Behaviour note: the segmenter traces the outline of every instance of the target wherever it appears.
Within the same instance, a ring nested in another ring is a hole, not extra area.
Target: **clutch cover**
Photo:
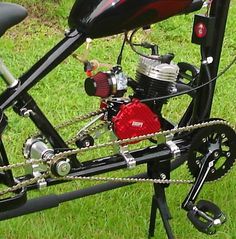
[[[113,124],[113,129],[117,137],[122,140],[134,137],[137,137],[154,133],[159,132],[161,129],[161,123],[158,116],[154,113],[151,110],[148,106],[136,99],[133,100],[133,101],[128,104],[125,104],[121,106],[120,110],[116,116],[112,118]]]

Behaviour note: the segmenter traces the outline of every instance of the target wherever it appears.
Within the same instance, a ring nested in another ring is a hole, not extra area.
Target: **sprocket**
[[[207,176],[206,181],[214,181],[219,179],[226,175],[230,169],[231,169],[235,162],[236,156],[236,133],[233,128],[226,124],[224,125],[220,124],[212,125],[201,129],[197,131],[193,138],[189,152],[187,164],[190,172],[194,177],[197,177],[199,173],[204,160],[207,155],[214,154],[216,159],[214,165],[210,171]]]

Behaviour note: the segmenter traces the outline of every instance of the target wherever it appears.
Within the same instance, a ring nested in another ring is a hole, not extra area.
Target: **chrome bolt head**
[[[222,133],[221,136],[222,140],[223,139],[227,136],[226,135]]]
[[[219,156],[219,152],[215,152],[214,155],[215,158],[218,158]]]
[[[200,160],[197,160],[196,163],[197,164],[199,168],[201,168],[201,164],[202,165]]]
[[[222,225],[222,223],[220,219],[215,219],[213,222],[214,226],[218,227]]]
[[[85,142],[85,146],[88,147],[90,147],[91,146],[90,141],[86,140]]]
[[[230,157],[231,155],[230,151],[229,153],[228,151],[226,154],[227,157]]]
[[[160,176],[161,179],[164,180],[167,178],[165,174],[163,172]]]
[[[62,176],[67,176],[70,172],[71,168],[70,161],[68,160],[63,160],[59,162],[56,165],[56,172],[59,176],[64,177]]]
[[[203,143],[206,143],[207,141],[206,137],[205,139],[204,137],[202,140]]]

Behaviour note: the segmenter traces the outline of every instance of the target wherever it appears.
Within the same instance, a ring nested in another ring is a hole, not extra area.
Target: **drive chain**
[[[57,161],[68,157],[74,155],[91,150],[99,149],[109,147],[119,146],[131,143],[161,136],[175,135],[176,134],[189,132],[210,126],[217,125],[225,125],[229,126],[233,128],[228,122],[221,120],[215,120],[213,121],[205,122],[184,127],[176,128],[169,130],[154,133],[122,140],[118,140],[79,149],[69,150],[55,154],[52,158],[45,162],[45,160],[31,160],[27,162],[23,163],[19,163],[0,167],[0,172],[24,167],[30,165],[43,163],[48,165],[48,171],[44,173],[37,177],[17,183],[13,186],[1,191],[0,195],[2,195],[13,192],[38,182],[39,180],[43,180],[49,176],[61,180],[71,181],[75,180],[88,181],[104,181],[108,182],[110,181],[114,182],[135,183],[139,182],[140,183],[177,184],[190,184],[194,182],[194,180],[174,179],[160,179],[138,178],[129,178],[107,177],[103,177],[89,176],[91,177],[83,176],[73,176],[57,177],[50,172],[50,165]],[[55,128],[60,129],[69,126],[73,124],[100,114],[104,112],[104,110],[99,110],[99,111],[88,114],[84,116],[80,116],[75,118],[60,125]]]

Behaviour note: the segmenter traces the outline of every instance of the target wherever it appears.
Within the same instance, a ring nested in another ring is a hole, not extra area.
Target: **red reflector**
[[[207,32],[207,28],[205,24],[201,22],[200,22],[196,24],[194,28],[194,31],[197,37],[200,38],[204,38],[206,36]]]

